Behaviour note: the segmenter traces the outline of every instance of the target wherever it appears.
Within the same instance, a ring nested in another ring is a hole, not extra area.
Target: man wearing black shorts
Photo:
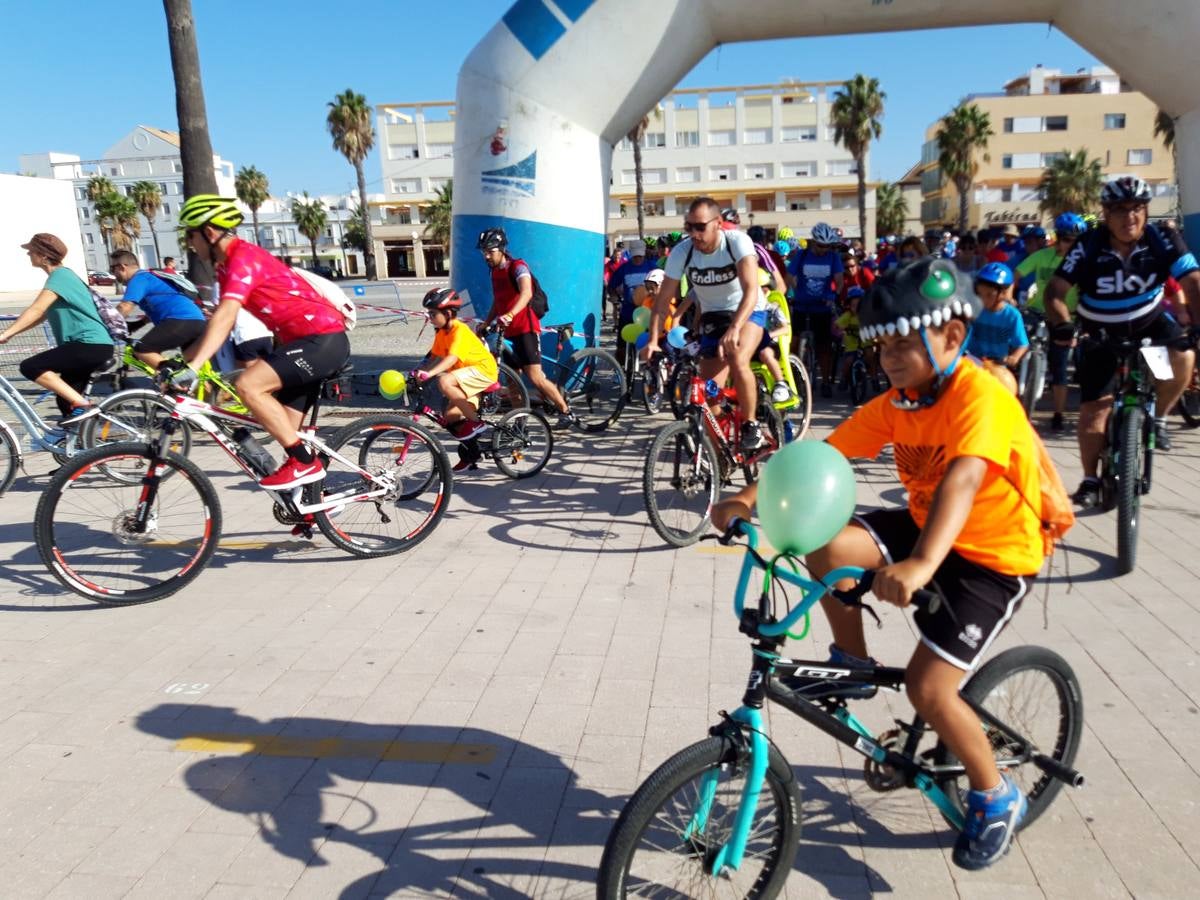
[[[533,277],[528,265],[521,259],[514,259],[507,251],[507,238],[503,228],[492,228],[481,233],[477,245],[492,273],[493,304],[480,328],[480,333],[486,332],[493,321],[499,321],[503,329],[503,335],[511,344],[511,351],[504,354],[505,361],[524,374],[536,390],[560,412],[554,428],[563,429],[572,427],[577,421],[559,390],[546,376],[541,364],[540,323],[530,306],[533,296]]]
[[[124,297],[117,307],[126,318],[137,312],[143,313],[152,324],[152,328],[132,345],[136,357],[156,369],[162,361],[165,351],[186,349],[204,333],[206,322],[202,311],[192,299],[178,289],[171,281],[139,268],[137,257],[129,250],[117,250],[110,256],[110,268],[115,279],[125,287]]]

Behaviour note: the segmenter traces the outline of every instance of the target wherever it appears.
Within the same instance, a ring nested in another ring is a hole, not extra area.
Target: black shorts
[[[505,355],[505,362],[519,370],[531,365],[541,365],[542,361],[540,349],[540,335],[534,332],[527,332],[506,339],[511,343],[511,347]]]
[[[792,307],[791,312],[792,332],[794,337],[806,330],[811,331],[815,348],[819,350],[832,350],[833,345],[832,326],[834,318],[832,312],[806,312]]]
[[[945,597],[957,620],[943,611],[933,614],[918,609],[913,615],[923,643],[943,660],[965,671],[971,670],[1017,609],[1036,576],[1013,576],[999,573],[967,560],[952,549],[934,575],[932,585]],[[889,565],[911,556],[921,531],[907,509],[883,509],[853,517],[853,521],[869,532]]]
[[[112,362],[114,348],[112,344],[97,344],[77,342],[67,342],[24,359],[19,363],[19,370],[24,377],[32,381],[49,371],[56,373],[75,391],[82,393],[92,375]],[[60,411],[65,415],[70,412],[71,404],[59,397],[55,399]]]
[[[322,381],[342,368],[349,358],[351,348],[345,331],[329,334],[311,335],[280,346],[265,358],[265,362],[274,370],[281,380],[282,388],[275,392],[275,396],[283,405],[303,411],[307,410],[315,399]]]
[[[1149,315],[1126,323],[1098,323],[1081,317],[1083,336],[1080,342],[1076,376],[1080,389],[1082,402],[1091,402],[1113,394],[1116,389],[1118,355],[1108,342],[1109,339],[1122,340],[1131,339],[1138,340],[1149,338],[1152,345],[1179,350],[1191,349],[1186,331],[1169,312],[1160,308]]]
[[[274,347],[274,340],[270,336],[251,339],[242,343],[234,343],[233,348],[234,356],[236,361],[243,363],[261,359],[266,359],[272,354]]]
[[[204,319],[194,320],[167,319],[155,325],[144,335],[132,345],[134,352],[150,352],[159,353],[173,349],[186,349],[203,334],[208,324]]]

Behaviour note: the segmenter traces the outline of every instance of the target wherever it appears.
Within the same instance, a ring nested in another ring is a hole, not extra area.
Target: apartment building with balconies
[[[1038,66],[1006,83],[1002,92],[967,95],[963,102],[974,103],[989,115],[995,133],[985,150],[976,154],[978,170],[968,205],[968,226],[974,228],[1012,223],[1023,224],[1049,221],[1039,209],[1039,183],[1046,166],[1056,157],[1085,148],[1090,158],[1098,159],[1106,179],[1122,175],[1136,175],[1149,182],[1155,194],[1150,209],[1152,218],[1169,217],[1177,204],[1173,156],[1153,130],[1157,108],[1149,98],[1132,88],[1110,69],[1101,65],[1069,73]],[[959,194],[938,167],[937,121],[927,128],[919,169],[922,189],[921,219],[927,228],[958,224]]]

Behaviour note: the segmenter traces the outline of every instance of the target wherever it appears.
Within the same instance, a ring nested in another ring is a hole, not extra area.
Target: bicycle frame
[[[245,409],[235,388],[220,375],[213,367],[211,361],[206,361],[197,372],[198,377],[197,384],[195,389],[198,397],[206,397],[206,389],[211,386],[230,395],[241,409]],[[118,373],[123,369],[131,368],[136,370],[152,380],[157,376],[156,370],[135,355],[131,344],[126,344],[120,361],[114,374]]]
[[[36,451],[59,452],[70,455],[75,452],[78,435],[74,432],[78,429],[62,429],[51,426],[43,419],[8,379],[0,374],[0,401],[7,405],[29,436],[32,449]],[[65,445],[59,446],[65,440]]]

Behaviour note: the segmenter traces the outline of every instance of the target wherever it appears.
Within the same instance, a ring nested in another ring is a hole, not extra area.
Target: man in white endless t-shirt
[[[673,320],[680,322],[690,303],[696,302],[700,311],[700,377],[723,384],[730,368],[744,421],[739,441],[743,451],[752,452],[766,443],[756,417],[757,385],[749,365],[762,339],[765,314],[754,312],[758,297],[758,259],[752,240],[741,231],[720,229],[721,211],[716,201],[706,197],[693,200],[685,217],[684,230],[690,235],[672,249],[665,266],[665,277],[658,292],[649,330],[650,340],[643,352],[645,359],[658,350],[659,327],[678,297],[679,284],[685,272],[691,286],[685,302],[678,309]]]

